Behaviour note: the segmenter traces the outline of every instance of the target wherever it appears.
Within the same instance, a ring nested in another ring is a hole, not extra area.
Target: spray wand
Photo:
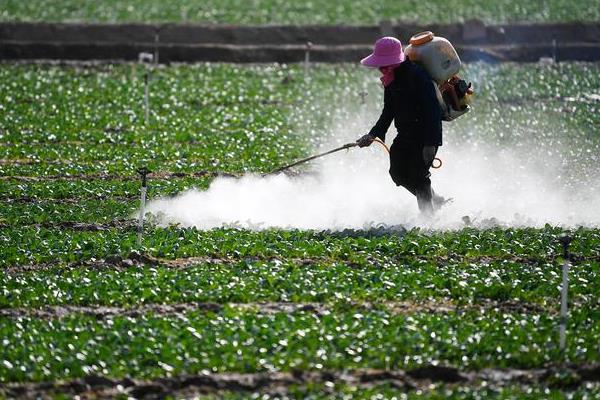
[[[352,142],[326,152],[311,156],[297,161],[293,163],[276,169],[268,173],[263,174],[262,177],[266,176],[276,174],[284,171],[296,166],[313,160],[324,156],[338,152],[344,150],[348,150],[358,146],[358,143]],[[390,149],[380,138],[376,138],[372,141],[379,143],[386,151],[389,155]],[[441,167],[442,163],[438,157],[434,159],[438,161],[438,165],[432,165],[432,168],[436,169]]]
[[[313,160],[324,156],[338,152],[343,150],[347,150],[354,147],[359,145],[355,142],[351,142],[337,148],[330,150],[326,152],[311,156],[297,161],[293,163],[279,168],[268,173],[262,175],[263,177],[266,176],[279,173],[293,167]],[[389,149],[386,144],[382,141],[376,137],[375,141],[383,145],[389,155]]]

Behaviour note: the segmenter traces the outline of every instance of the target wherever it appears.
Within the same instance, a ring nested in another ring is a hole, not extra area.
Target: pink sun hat
[[[368,67],[382,67],[402,63],[405,59],[405,55],[403,51],[401,41],[395,38],[387,36],[389,37],[382,37],[375,42],[374,48],[372,54],[362,59],[361,64]]]

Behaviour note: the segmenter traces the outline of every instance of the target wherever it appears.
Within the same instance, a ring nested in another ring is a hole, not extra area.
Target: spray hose
[[[308,157],[297,161],[293,163],[276,169],[268,173],[263,174],[262,177],[278,173],[298,165],[342,150],[347,150],[354,147],[358,147],[358,143],[352,142],[339,147],[329,151]],[[434,158],[432,163],[431,168],[438,169],[443,165],[442,161],[438,158]],[[380,138],[376,138],[372,141],[379,143],[385,149],[388,154],[390,154],[390,149]],[[438,163],[434,164],[436,160]]]
[[[383,147],[389,155],[390,154],[390,150],[388,146],[382,140],[378,138],[375,138],[373,141],[378,143],[383,146]]]
[[[435,157],[432,163],[431,168],[436,169],[440,169],[443,164],[442,160],[439,158]],[[379,144],[385,149],[388,154],[390,154],[390,150],[388,146],[380,139],[375,137],[374,142],[380,143]],[[435,163],[437,160],[437,164]]]

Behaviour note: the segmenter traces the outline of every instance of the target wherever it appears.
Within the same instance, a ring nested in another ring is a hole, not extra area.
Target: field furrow
[[[37,398],[58,393],[69,395],[92,396],[96,398],[111,398],[121,395],[129,395],[135,398],[153,398],[167,396],[177,396],[194,397],[201,395],[216,394],[225,395],[229,392],[244,394],[259,392],[265,395],[281,396],[290,392],[299,394],[308,391],[307,387],[324,385],[329,388],[349,386],[357,388],[371,388],[386,385],[393,389],[403,392],[427,389],[431,384],[441,383],[477,387],[488,385],[494,386],[515,384],[526,387],[532,385],[549,384],[554,388],[568,387],[571,392],[575,392],[577,388],[592,383],[596,383],[596,392],[599,390],[597,384],[600,380],[600,364],[570,365],[533,369],[497,369],[491,368],[476,372],[466,372],[456,368],[432,365],[428,365],[409,370],[368,370],[296,372],[238,373],[208,373],[160,378],[151,380],[111,379],[95,376],[71,381],[48,384],[29,383],[10,385],[0,391],[6,395],[24,398]]]
[[[363,302],[335,303],[270,302],[242,303],[206,303],[198,302],[171,304],[142,304],[138,306],[126,307],[96,306],[76,306],[68,305],[46,306],[39,308],[29,308],[21,307],[0,309],[0,317],[4,317],[16,319],[23,317],[45,319],[53,319],[78,314],[95,317],[100,320],[116,316],[139,316],[143,314],[161,315],[163,316],[194,311],[208,311],[217,313],[225,309],[253,310],[260,314],[307,312],[313,312],[317,314],[323,314],[335,312],[336,308],[350,307],[362,311],[377,309],[385,310],[393,314],[410,314],[423,312],[442,313],[457,313],[476,310],[483,311],[487,310],[499,312],[540,313],[557,314],[557,308],[549,304],[532,304],[510,300],[501,301],[488,299],[480,299],[467,303],[461,303],[451,299],[440,298],[433,300],[395,302],[391,301],[376,303]],[[582,307],[582,304],[573,304],[577,307]]]

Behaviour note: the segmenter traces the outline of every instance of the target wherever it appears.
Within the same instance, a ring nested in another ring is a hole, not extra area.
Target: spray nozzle
[[[135,171],[139,174],[142,181],[142,187],[146,187],[147,185],[147,175],[151,173],[151,172],[146,166],[139,168]]]
[[[569,254],[568,249],[570,244],[573,240],[573,238],[567,234],[565,233],[560,236],[558,240],[561,244],[563,248],[563,254],[565,258],[566,259],[567,259]]]

